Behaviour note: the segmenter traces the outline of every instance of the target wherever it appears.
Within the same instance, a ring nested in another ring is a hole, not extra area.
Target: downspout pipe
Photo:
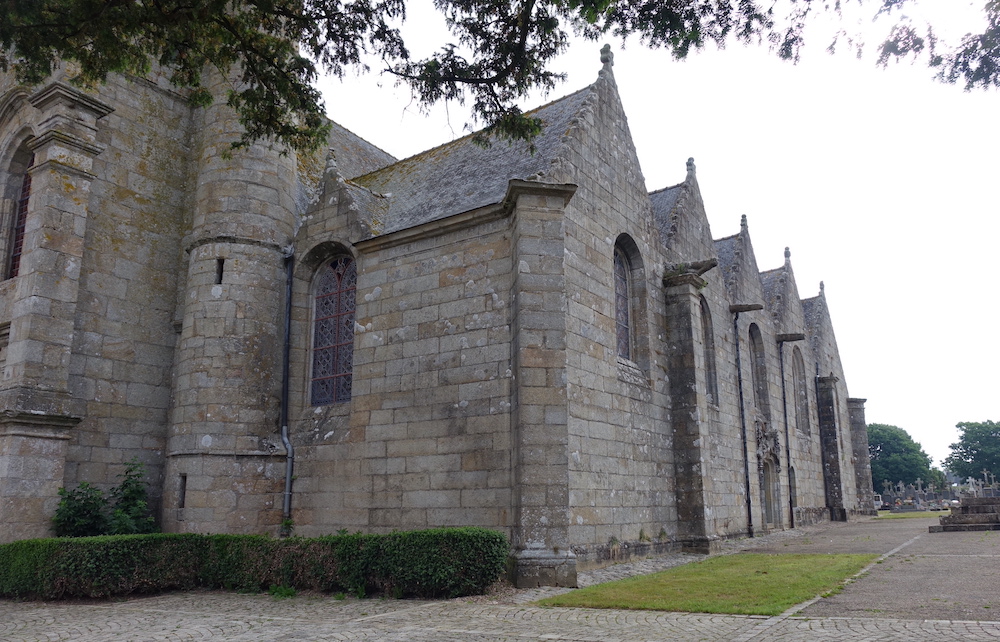
[[[294,449],[289,436],[289,387],[291,334],[290,330],[292,311],[292,295],[294,264],[294,248],[290,245],[285,251],[285,270],[286,274],[284,327],[281,384],[281,439],[286,451],[285,483],[284,487],[282,516],[285,524],[289,524],[291,517],[291,506],[294,460]],[[290,534],[290,528],[282,527],[281,535],[286,536]]]
[[[733,326],[736,361],[740,418],[741,433],[745,481],[745,487],[747,526],[748,537],[754,537],[750,476],[749,456],[745,404],[745,398],[743,388],[739,325],[739,316],[741,312],[755,311],[763,309],[763,304],[732,304],[729,311],[734,314]]]
[[[790,451],[790,434],[788,421],[786,383],[783,355],[783,347],[786,342],[804,340],[806,336],[802,333],[778,334],[776,338],[779,349],[779,363],[781,380],[783,416],[784,420],[786,467],[786,476],[788,480],[788,496],[790,528],[795,528],[794,503],[792,484],[792,465]]]

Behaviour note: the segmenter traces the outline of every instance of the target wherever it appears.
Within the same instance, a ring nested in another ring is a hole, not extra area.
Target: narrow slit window
[[[182,473],[179,477],[178,507],[179,508],[184,508],[186,499],[187,475]]]
[[[216,263],[216,272],[215,283],[220,285],[223,281],[225,258],[217,258]]]

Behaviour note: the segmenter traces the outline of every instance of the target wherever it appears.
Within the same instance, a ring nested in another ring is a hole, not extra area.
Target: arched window
[[[704,357],[706,373],[706,394],[710,403],[718,405],[719,400],[714,339],[714,332],[709,305],[705,297],[701,295],[700,299]]]
[[[765,421],[770,422],[771,417],[770,408],[770,401],[766,368],[766,355],[764,351],[764,345],[760,330],[756,324],[751,324],[749,328],[749,339],[751,359],[751,367],[755,402]]]
[[[800,349],[796,346],[793,351],[792,362],[793,390],[795,409],[795,424],[798,431],[807,435],[811,432],[809,414],[808,389],[806,382],[805,367]]]
[[[616,246],[614,253],[615,314],[617,355],[622,358],[632,360],[632,349],[631,266],[623,250]]]
[[[5,279],[16,277],[19,273],[24,241],[24,235],[31,189],[31,180],[30,169],[35,161],[32,154],[18,178],[18,184],[16,190],[13,215],[10,226],[7,241],[6,263],[4,275]]]
[[[351,399],[357,271],[355,261],[348,257],[339,257],[323,265],[317,273],[314,300],[313,363],[312,367],[311,402],[313,406],[347,402]]]

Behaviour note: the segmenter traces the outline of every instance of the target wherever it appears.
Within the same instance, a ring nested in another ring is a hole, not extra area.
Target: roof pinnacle
[[[605,44],[600,51],[601,55],[600,59],[604,66],[604,70],[610,71],[614,64],[614,55],[611,49],[610,44]]]

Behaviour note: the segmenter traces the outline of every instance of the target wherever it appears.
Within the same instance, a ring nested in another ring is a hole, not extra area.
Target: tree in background
[[[8,0],[0,4],[0,69],[12,68],[20,82],[35,84],[49,76],[59,61],[72,63],[79,83],[102,82],[109,72],[144,75],[157,63],[167,69],[174,86],[190,88],[193,104],[206,105],[213,98],[202,85],[202,75],[210,66],[237,77],[226,98],[246,130],[239,145],[270,137],[301,151],[322,147],[327,127],[320,95],[312,85],[320,70],[340,76],[350,67],[366,71],[368,58],[381,59],[384,70],[409,86],[418,102],[425,106],[441,101],[472,102],[473,122],[486,123],[486,133],[508,139],[529,140],[540,131],[541,122],[523,114],[514,103],[536,88],[549,89],[564,76],[550,68],[554,58],[568,48],[570,31],[591,39],[637,35],[646,46],[664,48],[678,60],[710,43],[766,43],[783,59],[797,60],[809,20],[815,13],[841,13],[841,3],[788,0],[778,3],[756,0],[676,0],[669,2],[628,0],[433,0],[455,38],[428,59],[412,60],[398,28],[406,16],[407,0]],[[990,0],[984,5],[984,29],[948,46],[938,40],[931,26],[915,26],[903,13],[879,49],[879,61],[923,55],[942,81],[964,83],[967,88],[1000,86],[1000,1]],[[855,0],[877,17],[899,12],[916,0]],[[840,38],[857,50],[860,40],[840,31],[829,48]]]
[[[931,459],[905,430],[895,426],[880,424],[868,424],[869,453],[871,462],[873,488],[877,491],[883,487],[882,482],[886,480],[893,484],[901,481],[905,484],[916,484],[916,480],[920,479],[925,487],[936,479],[939,484],[944,476],[934,475],[930,466]]]
[[[950,445],[951,453],[944,461],[944,465],[949,471],[965,480],[970,477],[981,479],[983,469],[1000,476],[1000,424],[992,421],[982,422],[963,422],[956,424],[960,434],[959,441]]]

